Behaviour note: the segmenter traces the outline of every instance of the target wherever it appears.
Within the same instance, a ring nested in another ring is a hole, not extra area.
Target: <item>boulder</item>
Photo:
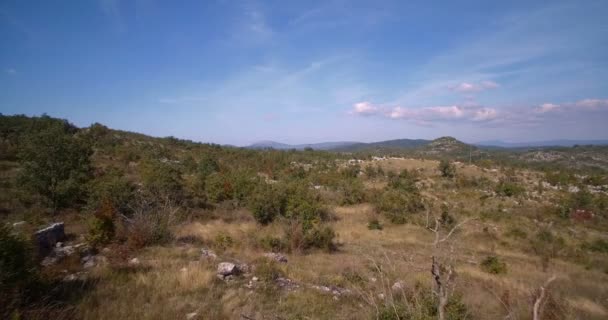
[[[65,238],[64,225],[63,221],[58,223],[55,223],[45,228],[38,230],[34,235],[34,239],[36,247],[37,247],[39,256],[42,257],[48,255],[59,241],[61,241]]]
[[[239,273],[239,269],[236,264],[228,262],[220,262],[222,263],[218,264],[217,271],[218,276],[225,277],[233,275],[237,275]]]
[[[394,293],[400,293],[404,291],[406,287],[405,282],[400,280],[398,280],[393,284],[391,288]]]

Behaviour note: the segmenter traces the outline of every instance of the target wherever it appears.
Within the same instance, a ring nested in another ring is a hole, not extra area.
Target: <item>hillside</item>
[[[606,163],[605,147],[590,147],[486,151],[447,137],[431,140],[398,140],[381,143],[364,152],[257,150],[198,143],[170,137],[160,138],[111,129],[99,124],[80,129],[66,121],[47,117],[0,116],[0,264],[9,271],[0,273],[0,318],[40,319],[436,319],[441,307],[448,319],[530,319],[536,300],[543,304],[543,319],[605,319],[608,315],[608,176],[600,167],[592,170],[572,159],[584,159],[601,167]],[[398,157],[385,156],[384,150],[406,150]],[[435,293],[441,288],[447,303],[444,307]]]

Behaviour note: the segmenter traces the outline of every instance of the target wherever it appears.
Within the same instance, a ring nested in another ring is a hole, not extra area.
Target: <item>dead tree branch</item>
[[[540,287],[540,292],[538,296],[535,301],[533,308],[533,320],[540,320],[541,312],[541,306],[546,295],[546,290],[551,283],[552,282],[556,279],[556,275],[555,274],[549,278],[544,284],[544,285]]]

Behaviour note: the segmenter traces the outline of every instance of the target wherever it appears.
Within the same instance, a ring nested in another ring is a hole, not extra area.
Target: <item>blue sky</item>
[[[275,140],[287,143],[334,141],[374,141],[399,138],[432,138],[449,135],[471,142],[495,139],[522,141],[557,139],[608,139],[608,1],[293,1],[213,1],[97,0],[47,1],[3,0],[0,4],[0,113],[9,114],[48,115],[66,118],[82,127],[98,121],[111,127],[159,136],[173,136],[201,141],[242,145],[261,140]]]

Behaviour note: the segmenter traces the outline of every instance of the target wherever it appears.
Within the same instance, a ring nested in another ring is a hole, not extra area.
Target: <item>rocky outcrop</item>
[[[63,222],[59,222],[51,225],[38,231],[34,235],[34,240],[40,257],[43,257],[49,254],[55,247],[58,242],[62,241],[65,237],[64,224]]]
[[[288,261],[287,257],[283,254],[270,252],[271,253],[265,253],[264,256],[269,259],[273,260],[277,262],[283,263],[287,263]]]

